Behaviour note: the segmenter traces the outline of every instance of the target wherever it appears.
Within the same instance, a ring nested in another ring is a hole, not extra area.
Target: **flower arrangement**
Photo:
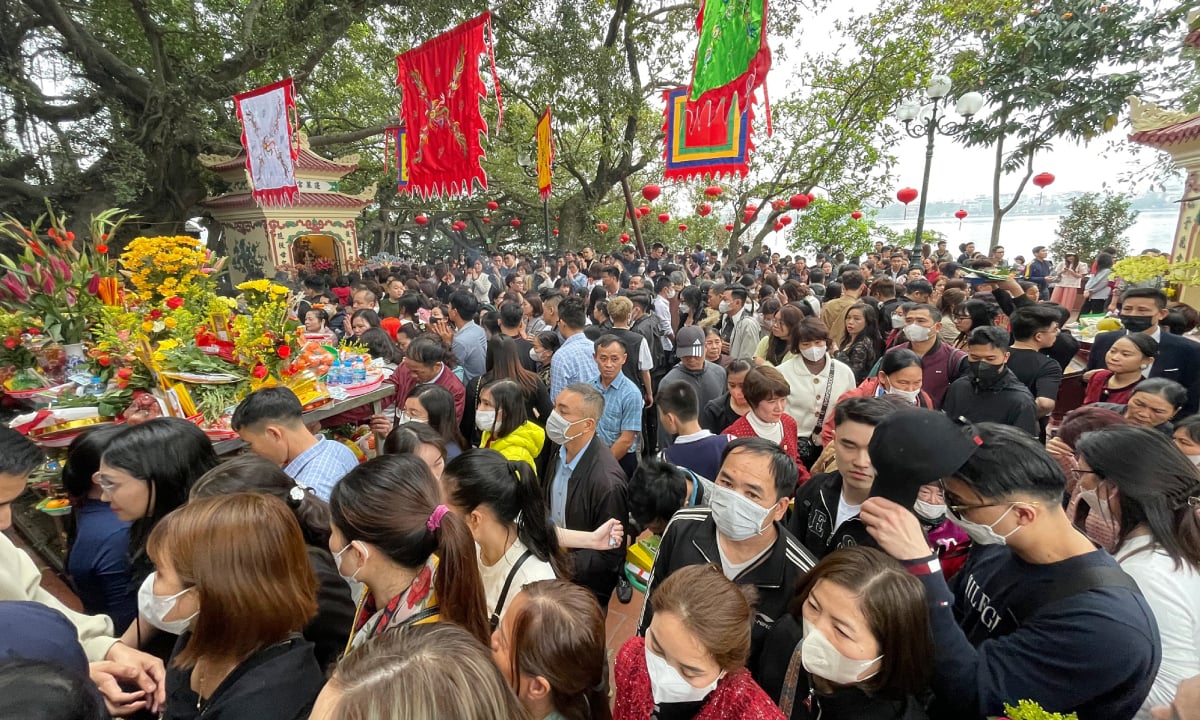
[[[31,323],[30,319],[20,312],[8,312],[0,310],[0,337],[4,338],[0,344],[0,381],[5,381],[18,372],[35,367],[37,363],[37,357],[30,347],[27,339]]]
[[[250,368],[252,377],[260,382],[270,375],[277,379],[286,374],[290,359],[296,350],[298,323],[289,319],[289,309],[291,305],[291,291],[286,287],[261,279],[241,283],[236,288],[243,293],[247,312],[234,318],[232,325],[234,336],[234,356],[239,363]]]
[[[198,239],[188,236],[162,236],[158,237],[139,237],[130,242],[120,257],[121,271],[140,298],[144,301],[155,303],[183,294],[190,289],[194,292],[211,292],[212,283],[224,264],[226,258],[215,259],[210,251],[204,248]]]
[[[1200,260],[1194,260],[1172,263],[1166,256],[1143,255],[1120,260],[1113,265],[1113,274],[1129,283],[1140,283],[1156,279],[1165,284],[1176,284],[1185,286],[1200,285]],[[1166,291],[1169,297],[1174,297],[1176,288],[1167,287]]]
[[[1005,703],[1006,720],[1078,720],[1076,713],[1065,714],[1048,712],[1037,703],[1027,700],[1021,700],[1016,707]]]
[[[112,209],[92,217],[89,224],[91,239],[77,238],[75,233],[66,227],[67,217],[55,213],[47,200],[47,211],[28,227],[9,215],[0,220],[0,235],[16,242],[22,250],[17,257],[0,256],[6,272],[0,280],[0,308],[12,311],[27,311],[31,317],[37,318],[48,337],[54,341],[69,344],[81,342],[91,325],[99,320],[101,306],[118,304],[121,298],[113,267],[107,256],[107,241],[124,223],[134,218],[121,209]]]

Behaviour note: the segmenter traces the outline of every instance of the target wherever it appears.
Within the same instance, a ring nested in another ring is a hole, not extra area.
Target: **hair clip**
[[[1192,496],[1187,498],[1187,505],[1192,508],[1200,509],[1200,496]]]
[[[293,505],[298,505],[303,502],[306,494],[306,489],[299,485],[294,485],[289,491],[288,496]]]

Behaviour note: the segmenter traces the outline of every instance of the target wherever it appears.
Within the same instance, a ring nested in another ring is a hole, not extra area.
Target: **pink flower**
[[[52,295],[55,293],[56,285],[53,276],[50,274],[46,274],[43,279],[42,286],[43,291],[48,295]]]
[[[127,342],[130,336],[130,332],[127,330],[120,330],[117,334],[117,338],[122,342]]]
[[[87,292],[95,296],[98,292],[100,284],[100,277],[98,274],[94,274],[87,284]]]
[[[23,303],[28,301],[29,297],[22,283],[16,279],[14,275],[10,273],[5,275],[0,282],[4,287],[12,296],[16,302]]]

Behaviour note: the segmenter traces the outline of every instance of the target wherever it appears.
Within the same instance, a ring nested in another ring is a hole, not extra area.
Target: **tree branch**
[[[314,136],[309,139],[309,145],[314,148],[349,143],[365,139],[373,136],[380,135],[389,127],[394,127],[399,124],[400,119],[396,118],[385,124],[379,124],[369,127],[347,132]]]
[[[168,84],[174,80],[174,75],[171,70],[167,55],[163,47],[161,29],[151,16],[144,0],[128,0],[130,6],[143,29],[157,74],[164,84]]]

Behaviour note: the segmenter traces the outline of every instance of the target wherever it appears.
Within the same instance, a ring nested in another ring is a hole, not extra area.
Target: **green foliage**
[[[793,251],[811,253],[821,252],[832,253],[840,251],[848,258],[857,258],[871,252],[877,239],[889,244],[894,238],[894,232],[874,222],[875,211],[867,210],[861,219],[855,220],[850,214],[860,208],[856,205],[844,204],[819,198],[800,215],[790,228],[793,236],[789,246]]]
[[[1009,720],[1077,720],[1078,716],[1074,713],[1066,714],[1048,712],[1035,702],[1027,700],[1021,700],[1016,707],[1005,703],[1005,711]]]
[[[1118,252],[1115,258],[1119,259],[1129,253],[1130,247],[1125,232],[1135,224],[1139,212],[1131,210],[1129,200],[1122,196],[1113,194],[1087,193],[1071,200],[1068,206],[1068,213],[1060,218],[1055,240],[1049,247],[1054,258],[1061,259],[1068,253],[1076,253],[1082,263],[1090,263],[1101,250],[1108,247],[1116,248]]]

